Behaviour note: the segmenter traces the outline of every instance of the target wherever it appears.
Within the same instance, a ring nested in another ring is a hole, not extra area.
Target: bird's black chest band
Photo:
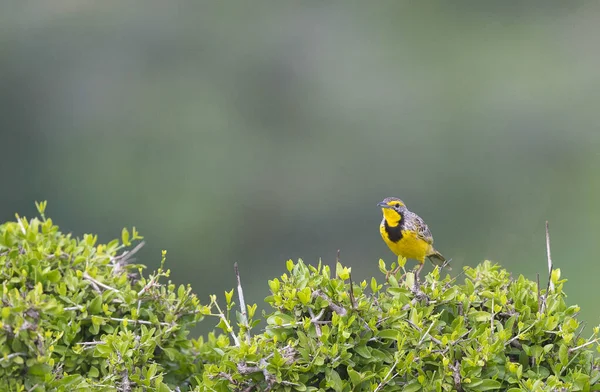
[[[388,222],[386,220],[384,224],[385,230],[388,236],[389,240],[395,243],[399,241],[403,237],[402,232],[402,230],[404,226],[404,218],[401,214],[401,218],[398,225],[394,226],[389,226]]]

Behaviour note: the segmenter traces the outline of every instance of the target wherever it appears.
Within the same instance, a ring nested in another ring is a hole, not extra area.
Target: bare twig
[[[215,299],[213,299],[212,302],[215,306],[217,309],[219,313],[217,315],[223,322],[224,323],[226,328],[229,332],[232,337],[234,341],[236,346],[238,347],[240,346],[240,342],[233,329]]]
[[[0,358],[0,362],[4,361],[5,360],[9,360],[15,357],[20,356],[26,356],[27,354],[23,352],[16,352],[18,353],[13,353],[9,354],[4,357]]]
[[[263,391],[270,391],[275,383],[276,379],[275,376],[270,373],[267,369],[267,363],[265,358],[260,361],[259,366],[248,366],[244,363],[239,363],[237,366],[239,373],[244,375],[246,374],[257,373],[259,372],[263,374],[266,383],[266,387]]]
[[[542,304],[542,300],[540,292],[540,277],[538,272],[537,274],[537,291],[538,309],[538,313],[541,313]]]
[[[430,332],[432,325],[433,327],[433,323],[432,323],[425,334],[421,339],[422,341],[425,336],[429,335],[430,339],[435,343],[441,346],[443,345],[441,341],[429,334],[429,330]],[[422,333],[422,329],[415,324],[411,321],[407,319],[405,321],[412,327],[418,331],[420,333]]]
[[[551,257],[550,243],[549,226],[548,222],[547,220],[545,225],[546,233],[546,245],[547,255],[548,269],[549,279],[548,286],[550,291],[554,291],[554,284],[551,279],[552,272],[553,268],[553,265]]]
[[[23,234],[25,235],[26,234],[26,230],[22,222],[21,217],[20,218],[17,214],[17,221]]]
[[[378,392],[380,390],[392,380],[395,376],[390,377],[392,373],[398,364],[398,360],[396,360],[384,378],[381,383],[380,382],[374,391],[374,392]]]
[[[124,366],[124,369],[121,373],[121,387],[120,391],[123,392],[131,392],[131,385],[127,368]],[[124,365],[123,360],[119,350],[115,350],[116,353],[120,362]]]
[[[242,324],[246,327],[245,336],[246,334],[246,340],[249,344],[250,340],[250,326],[248,322],[247,312],[244,297],[238,266],[238,262],[234,263],[234,268],[237,280],[237,289],[240,307],[241,315],[241,320]]]
[[[230,374],[224,372],[220,372],[218,375],[219,377],[223,379],[227,379],[232,385],[237,385],[237,383]]]
[[[450,365],[449,367],[453,372],[453,379],[455,388],[458,392],[462,392],[463,390],[461,383],[460,367],[460,363],[457,359],[454,364],[455,365]]]
[[[246,327],[248,326],[248,322],[245,302],[242,288],[240,276],[238,266],[238,262],[234,263],[234,270],[236,275],[237,281],[237,289],[239,301],[242,320],[242,325],[243,323]]]
[[[325,300],[328,304],[329,308],[333,311],[337,313],[341,316],[345,316],[347,314],[347,310],[343,307],[336,304],[324,293],[319,290],[317,290],[312,293],[313,297],[318,296]]]
[[[146,243],[142,241],[133,248],[133,249],[129,251],[125,251],[121,254],[111,259],[111,263],[113,264],[113,274],[117,274],[121,271],[123,266],[127,264],[130,260]]]
[[[505,343],[505,346],[509,345],[516,341],[519,337],[520,335],[525,333],[535,326],[537,324],[533,323],[535,324],[532,324],[528,327],[521,331],[520,331],[512,338]]]
[[[91,282],[97,286],[104,288],[104,289],[116,292],[119,292],[119,290],[100,282],[93,278],[86,272],[83,273],[83,278]]]
[[[105,321],[106,320],[121,322],[125,322],[134,324],[155,325],[167,326],[171,326],[172,324],[165,322],[156,322],[156,323],[148,321],[143,320],[139,320],[120,318],[108,317],[104,317]],[[90,318],[85,318],[90,320],[92,319]]]
[[[76,343],[76,344],[84,346],[92,346],[100,344],[104,344],[106,342],[100,341],[92,341],[88,342],[80,342]]]
[[[311,321],[315,327],[315,330],[318,337],[322,337],[322,333],[321,328],[319,322],[321,318],[324,314],[324,309],[322,309],[320,313],[316,316],[314,314],[313,310],[310,308],[308,308],[308,311],[311,317]]]
[[[550,292],[554,291],[554,284],[552,281],[552,277],[553,265],[551,257],[550,244],[549,225],[547,220],[545,224],[546,238],[546,244],[548,272],[548,282],[546,291],[542,297],[540,313],[544,313],[547,306],[547,299]]]
[[[490,324],[490,332],[492,336],[494,332],[494,323],[495,311],[494,306],[495,308],[494,299],[493,297],[492,299],[492,303],[491,307],[492,307],[491,311]]]
[[[351,273],[349,273],[350,287],[350,297],[352,308],[352,309],[356,309],[357,307],[356,299],[355,299],[353,291],[353,283]]]
[[[568,352],[570,353],[582,348],[586,347],[599,341],[600,339],[600,338],[596,338],[583,344],[579,346],[574,347],[569,349]]]

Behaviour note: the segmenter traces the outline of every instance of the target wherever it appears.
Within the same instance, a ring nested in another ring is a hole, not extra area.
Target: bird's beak
[[[376,205],[382,208],[393,208],[387,204],[386,203],[382,201],[383,202],[381,202]]]

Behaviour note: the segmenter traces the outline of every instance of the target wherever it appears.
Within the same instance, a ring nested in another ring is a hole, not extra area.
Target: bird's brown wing
[[[433,244],[433,237],[427,225],[422,218],[412,212],[410,218],[411,224],[413,230],[417,235],[417,236],[425,241],[430,244]]]

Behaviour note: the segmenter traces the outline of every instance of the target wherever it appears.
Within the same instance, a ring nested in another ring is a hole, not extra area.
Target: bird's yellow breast
[[[422,263],[429,252],[431,247],[431,245],[417,236],[415,232],[405,230],[401,230],[402,236],[397,242],[392,241],[389,237],[384,224],[380,224],[380,232],[383,239],[394,254],[408,258],[417,260]]]

